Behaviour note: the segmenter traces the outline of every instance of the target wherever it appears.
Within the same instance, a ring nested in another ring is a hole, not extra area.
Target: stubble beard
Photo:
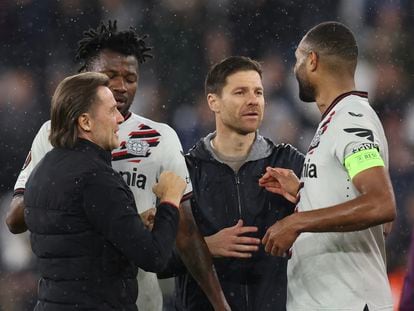
[[[315,88],[308,82],[296,75],[296,78],[298,82],[299,88],[299,98],[304,102],[314,102],[316,101]]]
[[[235,124],[230,125],[230,128],[235,132],[240,135],[241,135],[245,136],[256,132],[260,125],[260,123],[256,125],[258,126],[252,127],[243,127],[243,126],[239,124],[240,125]]]

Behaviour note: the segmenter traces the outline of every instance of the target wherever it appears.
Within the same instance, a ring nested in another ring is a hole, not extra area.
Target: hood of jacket
[[[211,146],[211,140],[216,136],[216,132],[213,132],[202,138],[191,148],[189,152],[189,156],[200,159],[206,161],[217,161],[223,163],[215,154]],[[256,136],[248,156],[246,162],[259,160],[268,157],[272,152],[275,147],[274,143],[269,139],[262,136],[256,131]]]

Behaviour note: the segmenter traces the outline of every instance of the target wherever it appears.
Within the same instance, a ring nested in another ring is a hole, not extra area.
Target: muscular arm
[[[331,207],[310,211],[296,213],[285,218],[269,228],[263,240],[266,251],[270,252],[274,255],[283,255],[285,251],[289,249],[301,232],[345,232],[363,230],[381,224],[392,221],[395,217],[396,211],[394,194],[388,173],[384,167],[373,167],[361,172],[353,178],[353,183],[361,195],[354,199]]]
[[[24,196],[22,195],[15,195],[12,200],[10,204],[9,210],[6,217],[6,223],[10,232],[14,234],[18,234],[27,231],[27,227],[24,218]]]
[[[179,212],[180,216],[178,231],[176,239],[176,245],[182,260],[191,274],[203,290],[216,310],[230,310],[223,293],[214,268],[212,258],[207,246],[203,238],[199,232],[192,214],[190,202],[187,200],[181,204]]]

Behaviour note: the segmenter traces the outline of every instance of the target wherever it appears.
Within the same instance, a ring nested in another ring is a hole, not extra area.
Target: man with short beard
[[[195,219],[214,258],[214,262],[222,288],[232,310],[261,311],[283,311],[286,307],[286,273],[287,257],[269,257],[260,245],[260,241],[268,227],[293,212],[294,206],[282,197],[269,192],[259,186],[258,180],[268,166],[279,166],[294,170],[298,175],[303,163],[303,155],[288,144],[274,144],[271,140],[261,136],[258,131],[263,118],[265,103],[261,67],[258,62],[246,57],[233,56],[225,59],[213,66],[206,77],[205,90],[208,106],[215,116],[216,131],[203,138],[191,149],[186,157],[193,186],[193,198],[191,202]],[[178,310],[212,310],[211,306],[194,279],[188,273],[177,279]]]
[[[388,172],[388,146],[381,122],[369,104],[366,92],[356,91],[354,78],[357,62],[358,48],[353,34],[345,25],[335,22],[327,22],[315,26],[304,36],[295,53],[296,61],[294,71],[299,83],[299,95],[304,102],[315,102],[323,116],[306,155],[300,181],[292,172],[279,168],[270,168],[261,180],[261,185],[270,191],[281,194],[296,204],[298,212],[285,218],[269,228],[263,240],[267,252],[279,257],[292,247],[292,256],[288,264],[288,290],[287,309],[292,311],[309,310],[393,310],[392,299],[385,266],[384,224],[393,220],[396,212],[394,195]]]

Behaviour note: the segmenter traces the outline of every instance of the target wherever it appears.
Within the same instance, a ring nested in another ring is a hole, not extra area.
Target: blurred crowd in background
[[[343,22],[353,30],[359,43],[360,53],[357,75],[357,89],[369,92],[370,102],[381,118],[388,138],[390,155],[390,171],[397,199],[398,216],[391,234],[387,239],[387,262],[390,279],[397,287],[405,271],[407,253],[414,221],[414,190],[411,185],[414,178],[414,32],[411,27],[414,16],[414,0],[321,0],[313,1],[291,0],[106,0],[0,0],[0,149],[1,153],[0,188],[0,310],[31,310],[36,298],[37,275],[30,248],[27,234],[16,236],[9,234],[4,223],[14,184],[36,133],[43,122],[49,119],[49,104],[55,87],[65,76],[76,73],[80,66],[74,58],[82,32],[108,19],[117,20],[119,29],[135,28],[139,34],[149,34],[148,42],[153,49],[154,58],[140,67],[140,79],[136,98],[131,110],[146,117],[169,124],[178,132],[185,152],[200,138],[212,130],[214,123],[213,114],[209,111],[204,94],[204,78],[211,64],[231,55],[249,56],[262,62],[264,70],[263,80],[266,100],[265,117],[260,133],[276,141],[290,143],[305,153],[321,117],[315,105],[303,103],[298,98],[297,83],[293,75],[294,52],[299,41],[308,29],[322,21],[335,20]]]

